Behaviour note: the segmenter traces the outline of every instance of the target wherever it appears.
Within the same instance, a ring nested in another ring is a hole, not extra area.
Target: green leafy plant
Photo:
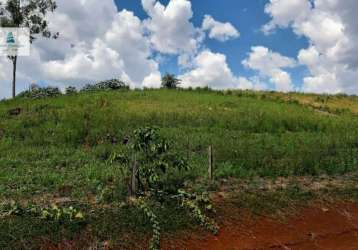
[[[13,201],[9,202],[3,203],[0,204],[0,218],[9,217],[7,216],[16,215],[21,215],[25,213],[25,211],[20,204]]]
[[[60,222],[69,221],[82,221],[84,220],[84,216],[82,212],[81,212],[77,209],[71,206],[67,208],[68,207],[63,207],[61,208],[55,205],[52,206],[48,208],[43,208],[36,212],[42,216],[39,216],[43,219],[56,221]]]
[[[189,210],[190,211],[192,216],[200,222],[200,224],[215,235],[217,235],[219,231],[219,228],[215,221],[205,215],[206,214],[202,211],[214,212],[216,212],[215,211],[211,202],[207,194],[205,193],[198,195],[193,193],[189,193],[184,190],[179,190],[177,195],[176,198],[178,198],[180,202],[181,206]]]
[[[184,190],[176,189],[173,194],[171,190],[165,186],[168,185],[165,174],[172,170],[189,170],[189,166],[185,160],[177,154],[172,152],[170,145],[160,134],[158,128],[148,127],[144,127],[134,131],[133,136],[125,139],[126,150],[114,153],[108,158],[108,163],[112,164],[116,163],[125,166],[127,166],[129,171],[132,163],[138,165],[137,180],[139,184],[138,198],[134,200],[134,204],[142,210],[149,219],[152,225],[153,236],[150,242],[150,249],[159,249],[160,245],[160,225],[157,219],[157,215],[153,211],[149,203],[156,203],[172,199],[180,200],[180,207],[187,209],[191,213],[193,217],[199,220],[199,223],[216,235],[219,229],[213,220],[205,215],[206,211],[214,211],[208,195],[205,194],[199,195],[186,192]]]
[[[161,236],[160,229],[161,231],[160,224],[156,215],[153,211],[149,204],[148,200],[144,199],[146,198],[141,197],[136,201],[136,205],[144,212],[146,216],[150,221],[152,228],[152,237],[150,241],[149,249],[152,250],[156,250],[160,249],[160,238]]]
[[[8,203],[4,203],[0,205],[0,217],[15,216],[28,216],[37,217],[46,220],[55,221],[60,223],[69,222],[83,222],[85,219],[84,215],[81,211],[77,209],[72,206],[68,207],[58,207],[57,205],[53,205],[49,207],[42,207],[33,205],[29,205],[25,207],[20,204],[13,201]]]
[[[130,169],[132,164],[136,164],[138,167],[137,179],[139,186],[139,192],[144,193],[150,191],[156,192],[162,189],[166,185],[164,178],[165,174],[170,170],[188,170],[189,168],[188,164],[182,157],[171,151],[170,145],[166,140],[161,137],[157,128],[150,127],[140,128],[134,131],[133,136],[131,137],[126,145],[126,151],[113,153],[110,157],[108,162],[112,163],[117,162]]]
[[[136,159],[139,165],[139,180],[144,192],[149,189],[160,189],[163,184],[163,177],[169,169],[186,170],[188,169],[188,165],[186,161],[178,155],[171,152],[170,144],[159,135],[159,130],[156,128],[147,127],[135,130],[132,144],[129,146],[134,150]]]

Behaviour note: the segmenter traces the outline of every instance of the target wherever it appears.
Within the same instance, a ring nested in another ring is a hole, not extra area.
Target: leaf
[[[80,220],[84,219],[84,214],[83,216],[82,212],[78,212],[75,216],[76,219],[82,219]]]

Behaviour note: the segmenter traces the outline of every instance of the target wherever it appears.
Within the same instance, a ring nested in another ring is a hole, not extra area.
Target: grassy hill
[[[313,176],[328,175],[332,176],[358,173],[358,97],[338,95],[332,96],[240,91],[217,92],[208,90],[146,90],[144,91],[109,91],[86,93],[37,100],[22,98],[0,102],[0,201],[11,200],[51,201],[54,197],[63,197],[67,199],[88,202],[110,190],[109,199],[121,200],[125,196],[127,189],[122,170],[118,166],[107,163],[110,155],[124,147],[123,140],[131,135],[134,129],[147,126],[159,127],[161,135],[169,139],[176,152],[187,159],[192,169],[187,173],[173,172],[168,174],[182,181],[194,181],[206,178],[208,161],[207,151],[208,145],[214,145],[215,175],[217,179],[233,177],[246,180],[258,177],[270,178],[294,176]],[[4,228],[2,223],[0,230]]]

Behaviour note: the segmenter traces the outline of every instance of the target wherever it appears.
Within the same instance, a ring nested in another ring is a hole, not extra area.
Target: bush
[[[95,86],[97,85],[86,84],[88,85],[86,85],[79,91],[84,92],[96,91],[99,89]]]
[[[116,90],[125,89],[129,89],[129,85],[128,87],[123,81],[116,79],[112,79],[110,80],[102,81],[92,85],[90,84],[88,84],[80,91],[85,92],[89,91],[108,90]]]
[[[36,86],[36,87],[31,88],[31,90],[24,91],[17,95],[19,97],[30,98],[35,99],[51,97],[54,97],[62,95],[61,91],[56,87],[49,87],[41,88]]]
[[[196,86],[195,91],[202,92],[200,91],[204,92],[208,92],[212,90],[211,89],[209,86],[204,86],[206,87],[197,87]],[[219,90],[218,93],[220,92]]]
[[[75,87],[71,86],[70,86],[68,87],[67,87],[65,91],[66,95],[72,95],[77,93],[77,89]]]
[[[134,156],[139,167],[138,172],[138,180],[140,192],[143,193],[149,190],[156,192],[162,191],[165,184],[164,176],[170,169],[185,170],[189,170],[189,166],[185,160],[174,152],[167,141],[161,137],[157,128],[148,127],[140,128],[134,131],[133,135],[126,144],[127,148],[127,152],[115,153],[110,156],[110,163],[118,162],[130,168],[133,155]]]

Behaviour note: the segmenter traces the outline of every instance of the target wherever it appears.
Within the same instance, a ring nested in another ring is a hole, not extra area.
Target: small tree
[[[156,213],[156,208],[161,207],[168,201],[173,201],[182,208],[189,212],[200,224],[215,234],[217,234],[219,229],[215,221],[208,217],[205,213],[214,211],[212,205],[208,196],[204,193],[200,195],[183,190],[184,183],[172,182],[167,178],[173,173],[169,171],[189,170],[189,165],[171,146],[166,139],[161,136],[157,128],[147,127],[136,129],[132,136],[125,138],[123,143],[127,146],[120,153],[116,152],[112,153],[109,159],[110,164],[118,163],[127,169],[136,180],[139,185],[137,192],[137,198],[131,200],[133,204],[141,209],[151,223],[153,235],[150,241],[149,249],[154,250],[160,249],[161,226]]]
[[[165,74],[162,79],[162,83],[161,83],[163,88],[174,89],[178,87],[179,84],[180,86],[181,80],[175,77],[175,75],[166,73],[168,74]]]
[[[120,153],[115,153],[111,155],[110,162],[119,162],[130,169],[133,162],[132,156],[135,156],[135,160],[138,165],[137,179],[139,186],[139,192],[144,193],[149,191],[156,192],[160,190],[164,191],[163,186],[165,181],[164,178],[165,174],[170,170],[187,170],[190,168],[184,159],[174,152],[167,141],[159,135],[159,129],[150,127],[146,127],[135,130],[132,137],[125,140],[126,150]]]
[[[29,28],[30,32],[30,44],[35,40],[37,35],[42,35],[43,37],[56,39],[58,37],[59,33],[52,34],[48,27],[48,23],[45,15],[49,12],[54,12],[57,7],[55,0],[29,0],[28,4],[24,6],[20,6],[20,0],[8,0],[5,9],[5,14],[0,20],[0,27],[25,28]],[[13,67],[12,94],[13,99],[16,95],[16,78],[17,60],[17,56],[9,56],[8,58],[12,61]]]

